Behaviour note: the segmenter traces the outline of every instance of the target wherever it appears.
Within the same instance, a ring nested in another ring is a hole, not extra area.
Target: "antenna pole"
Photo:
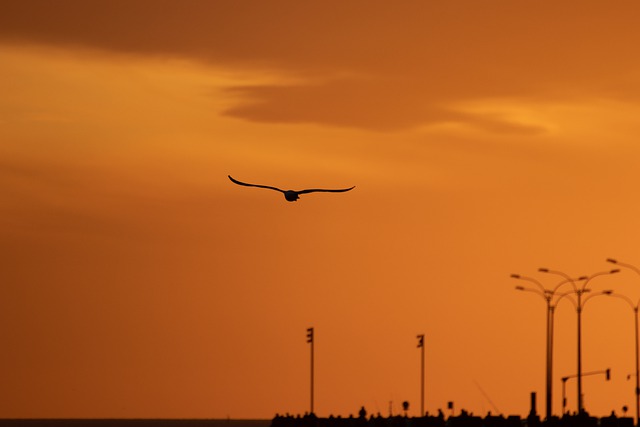
[[[425,379],[425,357],[424,338],[424,334],[417,335],[418,342],[418,346],[421,350],[421,398],[420,417],[424,417],[425,412],[424,411],[424,403],[425,397],[424,399]]]
[[[311,327],[307,329],[307,343],[310,343],[310,414],[314,414],[314,329],[315,328]]]

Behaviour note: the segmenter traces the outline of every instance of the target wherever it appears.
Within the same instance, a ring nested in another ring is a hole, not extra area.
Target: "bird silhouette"
[[[343,189],[306,189],[298,191],[292,190],[283,190],[279,188],[271,186],[255,184],[246,183],[239,181],[228,175],[229,178],[233,183],[244,186],[255,187],[269,189],[281,192],[284,196],[287,201],[293,202],[299,199],[299,195],[308,193],[317,192],[345,192],[353,189],[355,186],[349,188]]]

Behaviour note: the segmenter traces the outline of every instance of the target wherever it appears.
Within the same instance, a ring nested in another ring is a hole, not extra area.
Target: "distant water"
[[[271,420],[245,420],[223,419],[0,419],[0,427],[269,427],[271,424]]]

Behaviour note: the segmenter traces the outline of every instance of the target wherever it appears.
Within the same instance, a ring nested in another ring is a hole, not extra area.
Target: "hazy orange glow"
[[[538,413],[545,413],[545,305],[541,297],[515,291],[511,272],[534,277],[552,287],[558,278],[536,272],[538,266],[557,269],[577,277],[609,269],[608,256],[640,266],[637,186],[640,181],[640,70],[639,3],[586,1],[570,6],[548,1],[353,2],[245,1],[4,1],[0,13],[0,257],[0,417],[153,417],[268,418],[277,413],[303,413],[309,409],[309,352],[304,330],[312,325],[316,332],[316,413],[354,415],[363,404],[370,413],[398,411],[407,399],[415,416],[420,408],[420,362],[416,334],[426,334],[426,409],[433,414],[449,402],[476,413],[527,414],[530,391],[538,392]],[[634,312],[620,299],[598,298],[588,303],[583,316],[583,371],[613,369],[611,382],[600,376],[583,378],[584,403],[591,414],[606,415],[627,405],[634,412]],[[561,377],[576,373],[576,312],[566,300],[557,309],[554,359],[554,413],[561,411]],[[227,176],[291,189],[357,186],[347,194],[311,194],[289,204],[278,193],[232,185]],[[637,301],[640,296],[640,277],[625,269],[619,275],[594,279],[593,290],[612,289]],[[576,410],[575,382],[568,382],[568,409]]]

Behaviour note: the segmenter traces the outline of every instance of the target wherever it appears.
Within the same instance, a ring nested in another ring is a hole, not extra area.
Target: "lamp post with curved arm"
[[[620,269],[615,269],[596,273],[589,276],[581,276],[576,280],[583,282],[581,286],[576,285],[576,281],[572,280],[569,276],[562,272],[541,267],[538,271],[547,273],[560,275],[566,279],[571,281],[574,287],[573,291],[562,295],[557,301],[566,296],[571,300],[575,307],[577,312],[577,392],[578,414],[584,414],[582,398],[582,360],[581,329],[581,316],[583,308],[587,301],[596,296],[603,295],[608,295],[613,292],[608,290],[589,295],[583,299],[583,295],[591,290],[587,288],[588,283],[596,277],[611,274],[618,273]],[[574,301],[568,294],[576,294],[576,301]]]
[[[638,320],[638,312],[640,304],[640,300],[634,305],[633,301],[626,296],[618,294],[611,294],[626,301],[630,305],[634,312],[635,334],[635,374],[636,384],[635,389],[636,411],[636,426],[640,426],[640,368],[639,353]],[[634,271],[640,276],[640,269],[630,264],[617,261],[616,259],[608,258],[606,261],[620,266],[628,268]]]
[[[640,299],[635,305],[629,297],[620,294],[612,293],[611,296],[617,297],[627,302],[632,309],[634,313],[635,337],[635,361],[636,365],[635,370],[636,388],[635,386],[636,406],[636,426],[638,426],[639,419],[640,413],[640,388],[639,381],[640,383],[639,369],[640,371],[639,362],[639,355],[638,332],[638,312],[640,304]]]
[[[553,360],[553,342],[554,314],[557,301],[553,301],[557,291],[560,287],[570,281],[566,279],[562,281],[552,289],[547,289],[537,280],[533,278],[519,275],[520,274],[511,274],[511,278],[527,281],[536,284],[535,288],[520,286],[516,286],[515,290],[531,292],[541,296],[546,302],[547,307],[546,336],[546,419],[550,420],[552,416],[552,382]]]

